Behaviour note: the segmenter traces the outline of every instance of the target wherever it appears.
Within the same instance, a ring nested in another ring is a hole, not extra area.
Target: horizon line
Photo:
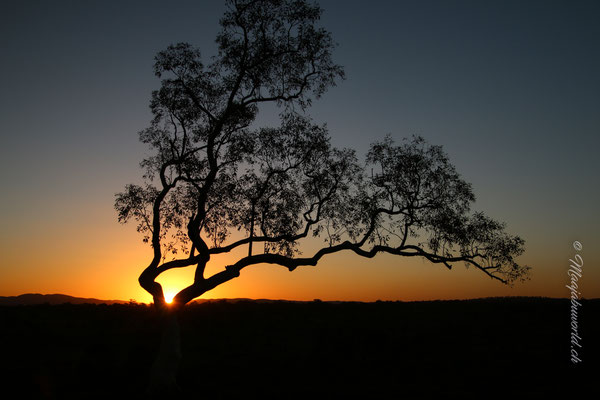
[[[498,299],[541,299],[564,300],[571,300],[570,296],[564,297],[538,296],[492,296],[464,298],[440,299],[416,300],[384,300],[380,299],[376,300],[325,300],[317,298],[310,300],[299,300],[280,298],[276,299],[266,298],[231,297],[211,298],[198,298],[193,300],[188,303],[214,301],[260,301],[283,302],[288,302],[309,303],[313,302],[336,303],[363,303],[368,304],[382,302],[401,302],[405,303],[424,302],[461,301]],[[83,297],[75,296],[63,293],[30,293],[8,296],[0,295],[0,298],[16,298],[24,296],[63,296],[81,300],[92,300],[101,304],[113,303],[154,305],[154,302],[150,302],[138,301],[133,298],[128,300],[114,299],[101,299],[93,297]],[[589,298],[583,297],[576,300],[598,300],[599,298]]]

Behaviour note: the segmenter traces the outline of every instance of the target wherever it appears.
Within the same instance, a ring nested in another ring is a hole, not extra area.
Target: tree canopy
[[[152,295],[156,304],[165,304],[162,288],[155,278],[172,268],[195,267],[195,280],[174,297],[175,304],[183,305],[211,289],[238,276],[243,268],[260,263],[278,264],[288,269],[317,264],[323,256],[345,250],[370,259],[379,253],[421,258],[450,267],[460,262],[470,265],[496,280],[509,284],[526,277],[529,267],[519,265],[514,259],[523,252],[524,240],[506,233],[503,224],[470,209],[475,199],[471,186],[461,178],[440,146],[429,145],[423,138],[415,137],[395,143],[390,136],[372,144],[365,160],[360,162],[354,150],[332,147],[326,126],[315,125],[305,113],[312,102],[345,77],[343,69],[331,59],[335,44],[329,32],[317,25],[322,9],[303,1],[287,0],[230,0],[217,37],[218,53],[205,65],[198,50],[186,43],[171,45],[155,57],[154,72],[161,80],[161,88],[153,92],[150,105],[154,119],[138,136],[153,152],[142,161],[144,184],[128,184],[116,197],[115,206],[120,222],[135,221],[146,242],[152,246],[154,256],[139,278],[140,285]],[[205,268],[211,256],[244,248],[244,255],[212,276],[205,276]],[[254,123],[263,102],[280,106],[280,125],[276,127],[256,127]],[[308,256],[301,251],[304,238],[321,241],[323,247]]]

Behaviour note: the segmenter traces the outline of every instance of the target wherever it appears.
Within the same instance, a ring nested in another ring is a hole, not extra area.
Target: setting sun
[[[164,294],[166,303],[172,303],[174,296],[175,298],[176,292],[174,291],[165,291]]]

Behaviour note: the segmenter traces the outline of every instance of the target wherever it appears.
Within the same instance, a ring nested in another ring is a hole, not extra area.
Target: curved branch
[[[433,263],[441,263],[450,269],[451,263],[460,262],[466,262],[471,264],[481,270],[489,276],[502,282],[507,284],[507,281],[489,272],[490,269],[483,266],[476,261],[474,257],[466,256],[447,257],[430,253],[417,246],[412,245],[397,247],[398,248],[382,245],[377,245],[368,250],[363,249],[356,243],[346,241],[337,245],[323,248],[316,252],[312,257],[298,258],[294,258],[276,254],[265,254],[255,255],[243,258],[226,269],[239,272],[244,268],[251,265],[264,263],[271,264],[277,264],[285,267],[292,271],[300,266],[315,266],[323,256],[346,250],[350,250],[360,256],[367,258],[372,258],[379,253],[386,253],[401,256],[421,256]]]

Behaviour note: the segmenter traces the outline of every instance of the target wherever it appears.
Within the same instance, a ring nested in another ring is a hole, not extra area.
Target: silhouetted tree
[[[523,252],[523,239],[505,234],[503,225],[481,214],[469,212],[474,196],[470,185],[462,180],[440,147],[429,145],[419,136],[396,145],[390,137],[371,145],[365,164],[360,164],[353,150],[332,148],[326,127],[315,125],[302,112],[317,98],[344,76],[343,68],[332,61],[334,43],[329,32],[316,26],[322,10],[301,0],[231,0],[221,22],[221,30],[217,37],[218,52],[208,65],[202,63],[199,51],[186,43],[174,44],[156,55],[155,74],[163,80],[160,89],[152,93],[151,108],[154,118],[148,128],[140,132],[140,140],[150,146],[152,153],[143,162],[145,185],[129,185],[117,195],[115,206],[121,222],[133,220],[153,250],[153,259],[140,275],[139,284],[152,295],[158,309],[175,310],[217,286],[239,276],[243,268],[264,263],[280,265],[292,271],[298,267],[316,264],[326,255],[345,250],[370,258],[380,253],[423,258],[449,267],[462,262],[501,282],[511,283],[526,276],[528,268],[518,265],[514,258]],[[171,307],[166,307],[162,287],[155,279],[166,270],[195,266],[195,280],[175,296]],[[258,128],[252,126],[263,103],[276,103],[281,109],[281,126]],[[239,259],[211,276],[205,276],[205,267],[213,255],[241,249],[245,252]],[[324,240],[324,246],[313,254],[302,256],[300,243],[311,236]],[[178,336],[172,327],[164,337]]]

